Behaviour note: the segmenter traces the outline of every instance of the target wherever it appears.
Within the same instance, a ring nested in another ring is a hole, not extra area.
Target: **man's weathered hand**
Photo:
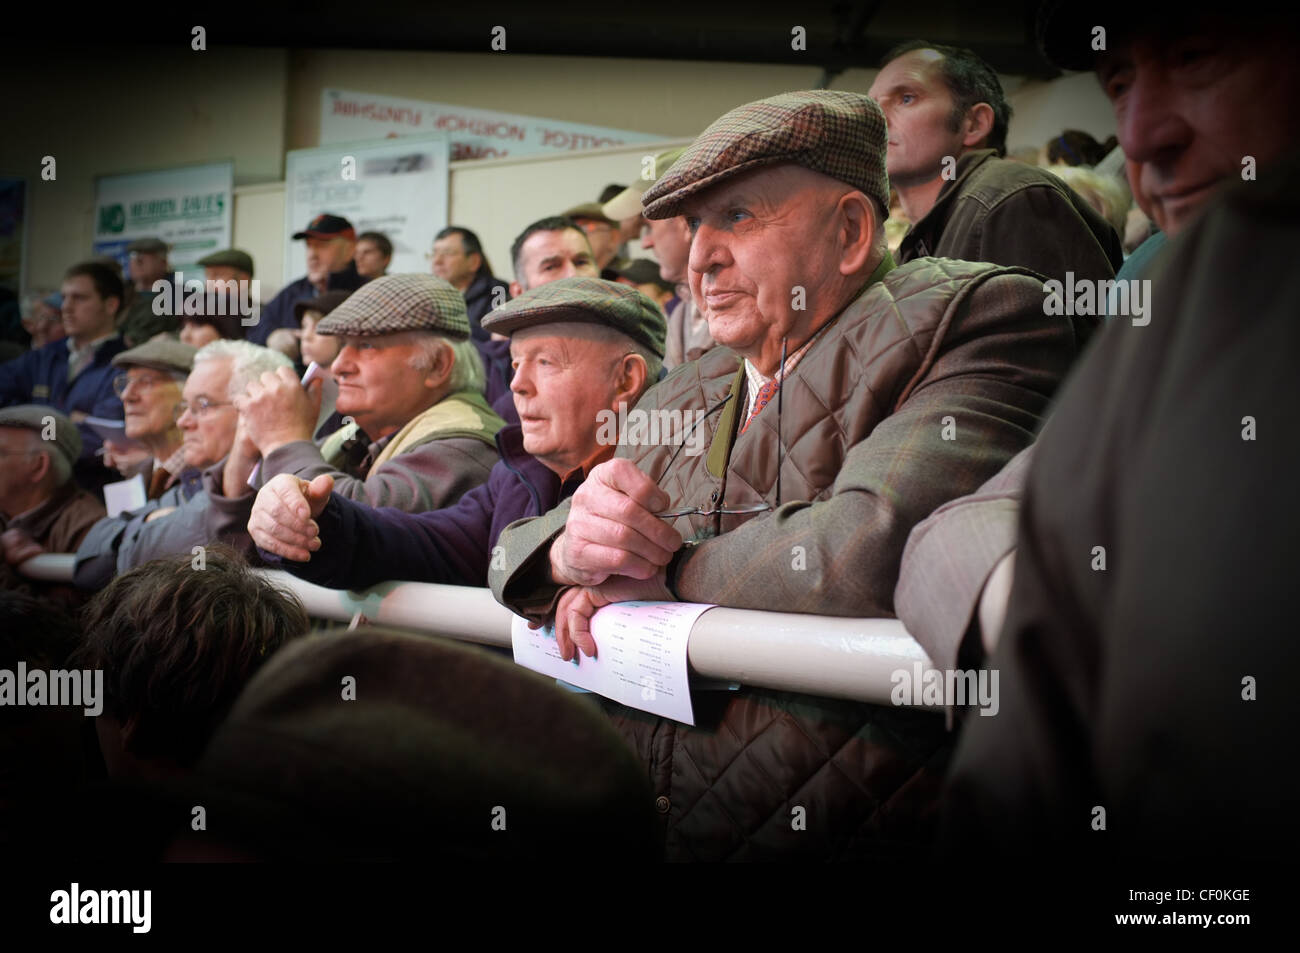
[[[319,527],[314,521],[320,514],[328,501],[333,485],[333,477],[324,473],[309,482],[288,474],[279,474],[261,488],[254,503],[248,526],[250,535],[257,546],[280,557],[299,562],[308,562],[312,552],[320,548]]]
[[[579,649],[589,657],[595,657],[597,649],[591,629],[591,618],[598,609],[613,603],[632,601],[675,601],[666,586],[663,571],[646,580],[622,576],[614,576],[598,587],[572,587],[562,594],[555,613],[555,631],[558,648],[564,661],[572,660]]]
[[[235,403],[243,420],[247,436],[257,447],[263,457],[287,443],[311,439],[320,408],[322,394],[321,383],[314,381],[305,390],[291,368],[281,367],[272,372],[264,372],[260,379],[249,383],[244,394],[236,399]]]
[[[671,505],[670,497],[627,459],[616,458],[595,467],[574,495],[564,532],[553,543],[549,554],[553,579],[561,584],[596,586],[615,574],[645,581],[663,570],[683,541],[678,532],[653,514]]]
[[[35,541],[24,529],[12,528],[0,534],[0,544],[3,548],[4,560],[8,564],[16,566],[30,558],[45,552],[45,548]]]

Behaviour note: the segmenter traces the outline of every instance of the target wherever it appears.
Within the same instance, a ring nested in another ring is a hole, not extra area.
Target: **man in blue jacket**
[[[0,366],[0,407],[27,404],[46,404],[64,413],[79,427],[82,449],[73,474],[83,488],[95,490],[108,479],[117,479],[99,463],[96,455],[102,445],[101,438],[83,422],[87,415],[122,420],[124,408],[112,385],[121,370],[112,365],[112,359],[127,347],[114,328],[124,297],[123,282],[111,268],[94,261],[70,267],[62,284],[62,322],[68,336],[31,351]]]
[[[666,332],[663,314],[648,297],[627,286],[591,277],[573,277],[542,285],[511,301],[484,319],[485,329],[509,335],[515,373],[511,386],[521,423],[503,428],[496,437],[501,460],[492,470],[488,483],[467,493],[455,506],[418,514],[365,506],[331,493],[332,479],[323,475],[309,482],[285,473],[272,479],[258,493],[248,528],[264,559],[314,583],[337,588],[361,589],[386,580],[401,579],[483,587],[501,530],[515,520],[544,513],[572,494],[592,467],[613,455],[618,442],[617,425],[660,373]],[[664,440],[682,436],[664,432]]]

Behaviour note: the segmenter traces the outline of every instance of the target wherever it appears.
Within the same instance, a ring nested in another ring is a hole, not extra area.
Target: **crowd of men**
[[[1284,406],[1297,343],[1282,255],[1300,245],[1288,167],[1300,101],[1294,30],[1220,11],[1171,23],[1158,14],[1046,4],[1038,26],[1042,52],[1063,69],[1094,70],[1116,113],[1123,182],[1090,196],[1056,171],[1006,156],[1010,110],[994,70],[968,50],[916,41],[889,52],[868,92],[790,91],[737,107],[655,162],[652,177],[525,226],[511,247],[512,282],[496,277],[474,231],[457,225],[437,233],[427,274],[389,274],[390,240],[328,213],[306,224],[307,271],[259,310],[159,317],[149,303],[170,270],[162,242],[132,244],[128,282],[102,260],[70,267],[60,290],[61,338],[33,319],[32,350],[0,365],[0,485],[5,667],[80,667],[105,673],[97,766],[113,792],[102,804],[148,831],[130,849],[150,858],[415,857],[425,852],[542,857],[560,847],[596,856],[705,860],[894,858],[939,847],[1037,856],[1050,847],[1089,856],[1272,855],[1295,839],[1274,808],[1298,793],[1266,763],[1287,716],[1283,552],[1297,512],[1284,483],[1299,444]],[[1000,712],[989,719],[754,687],[698,693],[695,726],[557,689],[491,655],[383,629],[312,635],[302,605],[249,570],[268,565],[340,591],[398,579],[481,587],[534,626],[551,623],[563,658],[599,655],[590,619],[610,603],[650,599],[846,617],[898,617],[940,671],[999,670]],[[23,818],[97,773],[78,761],[77,723],[50,712],[13,741],[0,843],[30,836]],[[684,433],[656,443],[603,438],[600,421],[636,408],[694,422],[705,453],[682,453]],[[1069,130],[1044,153],[1095,178],[1107,150]],[[210,288],[253,278],[253,259],[234,248],[200,261]],[[72,585],[28,578],[19,567],[39,553],[76,553]],[[1121,190],[1158,229],[1127,257]],[[229,820],[208,836],[187,823],[193,791]],[[518,804],[517,838],[492,840],[491,804]],[[1141,303],[1114,293],[1134,282],[1152,288]],[[1108,46],[1092,43],[1096,18],[1108,23]],[[627,258],[631,238],[656,260]]]

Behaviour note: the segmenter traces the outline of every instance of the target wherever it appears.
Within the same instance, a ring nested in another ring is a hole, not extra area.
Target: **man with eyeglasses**
[[[475,488],[452,507],[412,515],[392,508],[371,508],[330,491],[334,481],[326,475],[308,481],[285,474],[276,477],[259,491],[248,528],[264,559],[319,585],[356,590],[393,578],[483,587],[500,531],[517,519],[539,515],[571,495],[594,465],[614,454],[613,442],[600,443],[602,415],[621,416],[657,378],[664,351],[665,318],[652,301],[633,288],[591,277],[572,277],[545,284],[513,300],[484,319],[489,331],[509,335],[515,372],[511,387],[522,422],[499,430],[496,440],[501,457],[485,485]]]
[[[174,418],[174,408],[181,398],[182,388],[193,364],[195,349],[178,341],[161,337],[116,355],[111,364],[122,371],[114,381],[114,390],[124,405],[125,437],[141,445],[136,451],[106,441],[105,465],[115,466],[126,478],[139,474],[144,478],[147,500],[155,500],[168,488],[177,483],[185,466],[181,435]]]
[[[707,452],[689,456],[672,445],[623,445],[615,459],[595,467],[569,502],[501,533],[504,558],[488,575],[498,600],[535,623],[554,618],[561,652],[597,654],[588,623],[598,606],[635,599],[705,602],[741,608],[860,617],[891,615],[898,563],[909,528],[942,502],[973,490],[1030,441],[1053,393],[1076,356],[1079,336],[1068,318],[1044,314],[1042,280],[1025,269],[930,258],[895,267],[887,248],[886,126],[878,105],[862,94],[807,90],[740,106],[711,125],[643,196],[648,219],[684,216],[692,230],[688,281],[720,346],[673,371],[639,403],[636,412],[702,414]],[[669,858],[851,857],[879,850],[883,842],[921,844],[930,837],[939,766],[948,748],[942,719],[926,712],[745,688],[719,702],[720,720],[688,728],[607,703],[615,723],[643,755],[660,799]],[[789,807],[803,800],[816,822],[794,830]]]
[[[219,340],[199,349],[193,356],[193,366],[180,393],[167,410],[181,436],[180,453],[184,464],[179,479],[143,507],[100,520],[77,549],[73,581],[79,588],[101,589],[115,574],[160,556],[189,551],[195,546],[223,540],[247,553],[252,549],[240,518],[227,519],[224,510],[210,505],[210,491],[217,488],[227,461],[234,457],[246,480],[258,456],[240,431],[240,420],[233,397],[264,372],[292,367],[287,356],[247,341]]]

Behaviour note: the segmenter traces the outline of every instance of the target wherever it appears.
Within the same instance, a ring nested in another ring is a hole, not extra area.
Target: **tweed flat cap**
[[[368,336],[415,330],[434,331],[460,341],[469,337],[470,329],[464,297],[456,288],[446,281],[429,274],[398,274],[382,276],[367,282],[317,324],[316,331],[322,334]]]
[[[683,146],[661,153],[654,158],[653,178],[645,179],[639,178],[621,192],[614,196],[602,206],[602,211],[607,218],[620,221],[642,213],[642,199],[648,188],[664,174],[687,148]]]
[[[147,237],[132,241],[128,244],[127,249],[128,253],[133,252],[159,254],[166,254],[168,250],[168,246],[157,237]]]
[[[252,257],[246,252],[236,249],[228,249],[215,252],[199,260],[197,264],[203,267],[232,267],[245,272],[251,277],[254,273],[254,266]]]
[[[659,180],[644,194],[644,214],[653,220],[680,216],[682,200],[743,172],[779,163],[793,163],[832,177],[858,189],[879,202],[883,210],[889,209],[888,182],[885,166],[887,139],[885,118],[878,105],[866,95],[841,91],[810,90],[782,94],[735,108],[709,126]]]
[[[83,444],[76,425],[65,415],[49,406],[28,404],[0,409],[0,427],[29,429],[37,432],[44,438],[49,433],[48,424],[53,423],[52,440],[48,441],[65,456],[70,464],[75,464],[80,455]]]
[[[529,290],[511,300],[482,319],[482,326],[489,331],[508,335],[521,328],[559,322],[572,322],[600,324],[618,331],[649,348],[657,356],[662,358],[665,352],[666,324],[662,311],[647,297],[631,286],[598,278],[576,276],[547,283]]]
[[[160,336],[149,340],[138,346],[119,353],[110,361],[113,367],[141,366],[151,368],[166,372],[188,374],[191,370],[196,349],[170,337]]]

